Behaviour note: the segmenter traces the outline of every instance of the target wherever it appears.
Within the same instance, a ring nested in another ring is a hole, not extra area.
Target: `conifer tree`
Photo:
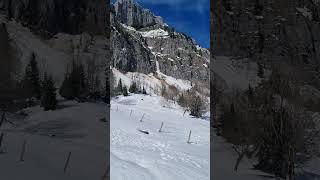
[[[258,63],[258,75],[257,73],[258,77],[263,78],[264,78],[264,71],[263,67],[261,63]]]
[[[61,96],[67,99],[71,99],[70,100],[77,98],[81,98],[84,97],[87,93],[86,79],[83,65],[82,64],[78,65],[73,62],[72,66],[72,70],[71,73],[66,73],[65,78],[63,82],[59,92]]]
[[[41,105],[44,109],[46,111],[51,110],[55,110],[57,105],[56,92],[56,87],[55,89],[53,78],[50,76],[45,75],[42,85],[42,90]]]
[[[9,42],[10,40],[9,34],[7,30],[7,26],[5,23],[1,23],[0,28],[0,102],[1,108],[7,105],[7,103],[11,101],[14,97],[12,93],[13,81],[12,75],[14,58],[13,56],[11,47]]]
[[[25,76],[22,82],[22,88],[24,93],[26,97],[35,97],[38,99],[40,99],[41,93],[40,84],[39,71],[37,63],[35,54],[33,53],[32,53],[30,61],[26,68],[25,72]]]
[[[121,78],[120,78],[118,83],[117,90],[119,93],[123,93],[123,87]]]
[[[193,95],[190,105],[190,115],[194,116],[199,118],[200,117],[202,116],[204,105],[202,100],[200,96],[196,95],[194,97]]]
[[[124,96],[128,96],[128,91],[126,86],[123,86],[122,91],[122,92]]]
[[[132,93],[137,93],[138,91],[137,85],[136,82],[134,82],[130,85],[129,92]]]
[[[144,87],[143,86],[142,94],[145,94],[146,96],[147,93]]]
[[[110,103],[110,99],[111,93],[110,93],[111,91],[110,86],[110,82],[111,80],[109,76],[110,76],[110,74],[108,70],[107,71],[105,74],[105,93],[104,102],[106,103]]]

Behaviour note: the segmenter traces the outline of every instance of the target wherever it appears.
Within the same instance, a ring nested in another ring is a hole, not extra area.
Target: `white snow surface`
[[[236,152],[233,150],[232,145],[228,143],[222,138],[216,135],[212,132],[213,139],[211,145],[211,154],[213,158],[211,166],[211,170],[213,179],[222,180],[222,179],[229,180],[265,180],[270,179],[268,180],[273,180],[272,175],[268,174],[258,171],[252,169],[253,161],[246,158],[243,158],[238,167],[238,171],[234,171],[234,167],[238,156]]]
[[[125,28],[130,31],[136,31],[136,29],[132,27],[122,23],[120,24]]]
[[[160,28],[157,29],[148,31],[140,31],[140,33],[143,37],[156,38],[163,38],[168,37],[169,33],[168,35],[168,32]]]
[[[121,72],[115,68],[111,68],[115,78],[115,87],[121,78],[122,83],[128,87],[134,82],[136,82],[142,86],[146,89],[147,93],[152,94],[158,94],[158,96],[163,85],[172,85],[179,89],[180,90],[187,90],[192,88],[191,83],[191,82],[187,80],[177,79],[173,77],[165,75],[160,72],[157,72],[158,77],[151,73],[151,74],[147,75],[142,73],[134,72],[129,72],[125,74]]]
[[[230,57],[221,56],[217,56],[211,61],[212,65],[212,71],[218,75],[225,81],[229,88],[238,88],[242,90],[247,89],[249,85],[249,84],[253,87],[257,85],[262,80],[257,76],[257,72],[258,68],[256,63],[252,62],[247,62],[244,60],[231,60]],[[265,75],[269,72],[265,71]]]
[[[0,159],[1,179],[8,180],[19,180],[26,179],[35,180],[39,179],[48,180],[77,180],[100,179],[106,171],[107,145],[107,138],[106,133],[107,124],[99,120],[106,116],[106,104],[101,103],[79,103],[71,101],[59,102],[59,109],[52,111],[44,111],[38,106],[22,110],[29,115],[24,118],[16,114],[8,114],[7,117],[10,121],[14,122],[15,126],[5,122],[1,127],[0,132],[5,133],[0,150]],[[20,162],[23,140],[26,140],[26,146],[24,156],[24,161]],[[66,173],[64,173],[64,167],[69,151],[71,154],[69,164]]]
[[[210,153],[209,122],[208,120],[192,118],[185,112],[185,116],[182,108],[172,102],[168,102],[161,97],[157,96],[141,95],[134,95],[127,97],[120,96],[111,101],[111,122],[110,131],[111,144],[110,146],[111,180],[124,180],[128,179],[133,180],[175,180],[179,179],[188,180],[210,180]],[[192,130],[191,139],[191,144],[187,143],[189,130]],[[148,131],[150,134],[144,134],[138,130]],[[158,132],[163,121],[162,132]],[[142,122],[139,121],[142,117]]]

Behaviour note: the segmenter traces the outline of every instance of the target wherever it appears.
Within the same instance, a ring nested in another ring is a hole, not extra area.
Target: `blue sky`
[[[177,31],[182,32],[188,35],[197,41],[202,47],[209,48],[210,44],[210,0],[135,0],[142,6],[149,9],[156,15],[163,17],[164,21],[169,25],[175,28]]]

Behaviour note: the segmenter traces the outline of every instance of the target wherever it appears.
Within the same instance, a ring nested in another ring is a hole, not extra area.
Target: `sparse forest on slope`
[[[236,171],[243,158],[247,157],[255,161],[251,164],[257,169],[274,174],[279,177],[291,179],[308,178],[309,173],[320,174],[315,165],[319,160],[320,128],[319,107],[320,100],[319,41],[319,19],[320,5],[318,1],[285,0],[281,1],[245,0],[238,1],[230,0],[219,0],[212,3],[211,12],[212,33],[211,48],[212,82],[211,80],[212,108],[213,125],[216,134],[221,135],[228,141],[234,145],[234,149],[239,155],[234,167]],[[238,82],[234,81],[230,74],[238,75]]]

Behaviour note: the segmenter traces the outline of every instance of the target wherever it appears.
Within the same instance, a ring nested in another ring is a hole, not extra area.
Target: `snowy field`
[[[106,171],[107,144],[107,123],[100,120],[101,118],[105,117],[107,108],[106,104],[92,103],[79,103],[71,101],[59,102],[59,109],[55,111],[49,111],[45,112],[39,107],[34,107],[23,110],[29,116],[23,116],[16,114],[8,114],[7,119],[15,124],[14,126],[6,122],[1,126],[0,131],[4,133],[3,141],[0,150],[0,169],[1,175],[0,179],[7,180],[20,180],[24,179],[37,180],[82,180],[95,179],[100,180]],[[25,152],[22,159],[25,161],[20,161],[23,143],[26,139]],[[72,152],[65,173],[64,170],[65,166],[69,152]]]
[[[111,140],[110,148],[111,178],[113,180],[175,180],[179,179],[188,180],[210,180],[210,138],[209,121],[204,119],[197,119],[190,116],[186,113],[184,114],[183,109],[172,102],[168,102],[161,97],[157,96],[139,95],[134,95],[127,97],[121,96],[112,100],[111,107],[111,132],[110,136]],[[190,139],[191,143],[187,143],[190,129],[192,131]],[[146,131],[150,134],[143,133],[138,130]],[[162,132],[159,131],[163,121]]]

